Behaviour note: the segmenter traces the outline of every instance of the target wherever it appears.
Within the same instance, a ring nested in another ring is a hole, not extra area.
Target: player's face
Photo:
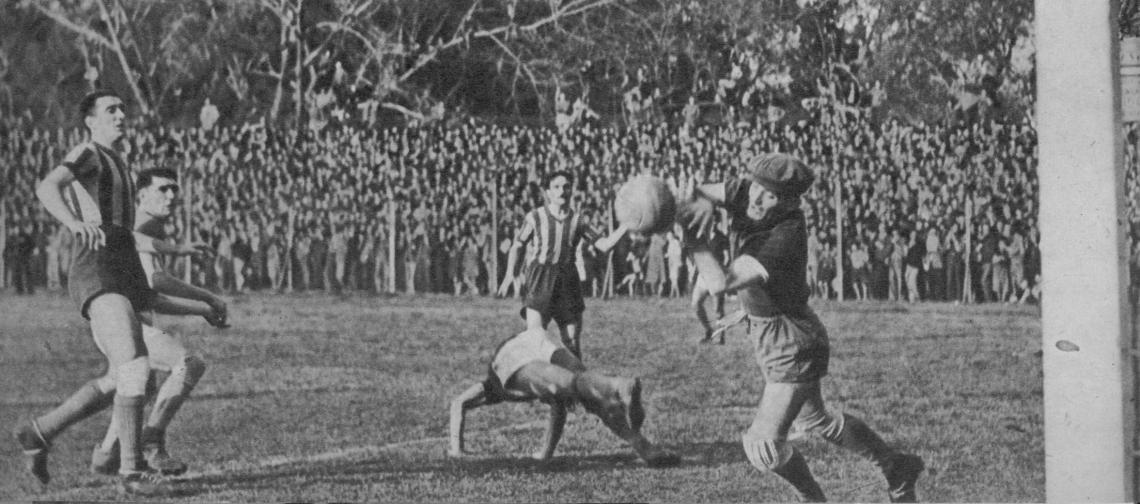
[[[93,138],[109,142],[113,142],[121,138],[124,132],[125,108],[121,99],[114,96],[102,96],[97,99],[90,115],[86,117],[85,122],[91,132]]]
[[[759,220],[763,218],[770,210],[776,206],[779,200],[776,194],[763,187],[762,185],[753,183],[750,187],[749,192],[749,205],[747,211],[747,216],[752,219]]]
[[[555,206],[564,206],[570,201],[571,193],[571,186],[569,180],[565,177],[559,176],[551,180],[546,190],[546,196],[549,203]]]
[[[177,201],[179,186],[175,180],[163,177],[154,177],[151,184],[139,190],[140,204],[140,209],[145,213],[153,217],[162,218],[168,217],[172,214]]]

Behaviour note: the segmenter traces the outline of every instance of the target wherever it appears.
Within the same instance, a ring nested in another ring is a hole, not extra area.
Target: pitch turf
[[[586,364],[601,370],[644,377],[649,437],[685,456],[680,468],[649,470],[597,421],[579,409],[572,414],[554,462],[539,464],[525,457],[538,446],[547,411],[540,405],[502,405],[475,410],[469,416],[468,446],[476,456],[456,461],[446,457],[447,401],[483,375],[490,353],[501,339],[522,327],[515,301],[443,297],[330,297],[297,295],[241,298],[231,302],[233,328],[218,331],[199,320],[166,318],[159,321],[206,357],[211,367],[168,434],[172,452],[192,463],[192,472],[180,479],[181,499],[201,501],[394,501],[402,502],[569,501],[752,502],[793,500],[789,487],[749,466],[738,440],[757,402],[761,385],[742,326],[729,331],[727,346],[697,345],[698,326],[682,300],[587,300],[584,348]],[[833,363],[823,391],[831,407],[860,415],[888,440],[924,456],[929,468],[919,483],[919,498],[931,501],[1043,501],[1044,463],[1039,319],[1033,307],[815,303],[832,336]],[[0,296],[0,424],[7,426],[52,407],[83,382],[104,369],[83,322],[63,296],[16,297]],[[118,498],[113,480],[88,473],[89,454],[110,418],[106,411],[58,437],[50,461],[54,481],[44,488],[22,472],[20,454],[10,437],[0,446],[0,500],[105,500]],[[830,499],[840,501],[886,501],[884,482],[873,465],[818,439],[796,441]]]

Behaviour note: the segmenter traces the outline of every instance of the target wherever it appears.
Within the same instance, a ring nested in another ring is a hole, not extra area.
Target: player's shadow
[[[460,458],[435,457],[411,460],[405,457],[380,455],[359,460],[328,461],[292,464],[280,467],[255,470],[238,470],[225,473],[184,478],[178,483],[185,495],[203,494],[213,489],[265,490],[293,486],[302,481],[305,486],[320,485],[352,485],[364,482],[374,483],[397,482],[425,474],[444,474],[459,478],[476,478],[497,474],[527,475],[532,474],[610,472],[623,469],[643,469],[646,465],[631,451],[581,455],[570,454],[556,457],[548,461],[538,461],[524,457],[499,456],[495,454],[481,454]],[[686,460],[681,463],[681,468],[688,463],[689,454],[683,454]],[[702,460],[708,457],[699,455]]]
[[[264,490],[295,486],[302,481],[305,486],[318,485],[352,485],[364,482],[374,483],[397,482],[427,474],[445,474],[457,478],[478,478],[500,474],[520,475],[560,473],[606,473],[623,469],[636,470],[645,468],[645,464],[630,449],[617,452],[581,455],[573,454],[559,455],[548,461],[538,461],[525,457],[514,457],[492,453],[453,458],[443,456],[415,457],[411,460],[398,454],[383,454],[356,460],[304,462],[279,467],[250,470],[237,470],[225,473],[183,478],[179,485],[184,495],[202,494],[212,489],[226,489]],[[711,442],[663,446],[681,455],[682,460],[678,467],[694,466],[713,467],[745,463],[747,459],[739,442],[715,441]]]

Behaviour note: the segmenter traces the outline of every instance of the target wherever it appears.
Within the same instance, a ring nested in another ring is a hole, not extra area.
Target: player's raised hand
[[[687,241],[710,236],[715,222],[715,205],[707,199],[698,197],[680,204],[677,211],[677,219],[685,230],[684,237]]]
[[[80,244],[87,248],[96,250],[106,245],[106,238],[104,233],[99,224],[79,221],[74,221],[74,224],[67,224],[68,229],[73,233]]]

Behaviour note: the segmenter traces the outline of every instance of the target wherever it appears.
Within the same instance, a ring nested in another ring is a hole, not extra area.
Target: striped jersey
[[[128,229],[133,229],[134,225],[136,188],[133,176],[126,164],[115,152],[94,142],[85,142],[69,152],[61,164],[67,167],[77,179],[64,190],[64,200],[71,211],[83,222],[112,224]]]
[[[581,224],[581,215],[571,210],[563,219],[558,219],[546,205],[526,213],[522,227],[516,239],[518,243],[525,244],[530,243],[529,258],[540,264],[569,264],[575,261],[577,245],[585,238],[591,244],[594,240],[593,234]]]

